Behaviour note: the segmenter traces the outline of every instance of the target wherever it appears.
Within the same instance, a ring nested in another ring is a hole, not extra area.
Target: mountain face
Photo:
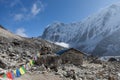
[[[116,55],[120,55],[120,36],[120,13],[119,15],[120,9],[120,4],[114,4],[110,6],[105,8],[98,12],[93,15],[92,15],[80,22],[72,23],[68,24],[57,22],[50,25],[46,28],[42,36],[43,39],[49,40],[55,42],[64,42],[70,44],[70,47],[73,47],[79,49],[84,52],[89,53],[100,56],[105,55],[110,55],[114,56]]]

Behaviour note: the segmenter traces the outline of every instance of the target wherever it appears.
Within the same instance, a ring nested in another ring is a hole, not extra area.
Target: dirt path
[[[49,73],[41,74],[35,74],[31,73],[33,74],[27,74],[23,75],[19,78],[15,78],[15,80],[62,80],[60,77]]]

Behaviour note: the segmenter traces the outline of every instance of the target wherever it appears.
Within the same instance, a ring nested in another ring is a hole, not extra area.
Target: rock
[[[67,73],[65,77],[68,77],[74,80],[76,80],[76,78],[75,71],[73,70],[69,70],[71,71],[67,71]]]
[[[1,59],[0,61],[0,68],[1,68],[5,69],[7,66]]]
[[[109,75],[108,80],[114,80],[116,79],[112,76],[110,76]]]
[[[46,68],[43,63],[39,68],[40,71],[46,71]]]

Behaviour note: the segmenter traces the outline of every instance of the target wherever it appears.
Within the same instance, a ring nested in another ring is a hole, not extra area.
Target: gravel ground
[[[50,73],[41,74],[33,73],[29,74],[27,73],[19,78],[15,78],[15,80],[62,80],[60,77]]]

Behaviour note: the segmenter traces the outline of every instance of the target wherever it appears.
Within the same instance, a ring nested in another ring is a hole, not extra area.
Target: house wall
[[[77,66],[84,64],[83,63],[83,54],[80,52],[76,50],[72,49],[66,52],[61,55],[62,63],[65,64],[67,63],[76,65]]]

